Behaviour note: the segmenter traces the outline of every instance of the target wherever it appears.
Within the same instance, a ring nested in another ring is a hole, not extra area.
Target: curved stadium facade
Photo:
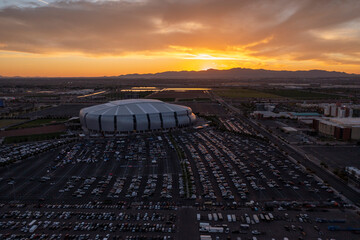
[[[90,132],[107,133],[123,133],[137,131],[148,131],[174,128],[188,126],[192,124],[196,121],[196,116],[192,113],[192,109],[188,107],[174,104],[169,104],[158,100],[148,99],[132,99],[128,100],[122,100],[114,101],[81,109],[80,112],[80,120],[83,127]]]

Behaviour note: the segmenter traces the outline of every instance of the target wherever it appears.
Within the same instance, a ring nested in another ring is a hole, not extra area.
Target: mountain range
[[[211,69],[199,71],[170,71],[151,74],[132,74],[120,75],[120,77],[130,79],[196,79],[261,79],[288,78],[308,79],[311,78],[347,78],[360,77],[360,74],[350,74],[343,72],[330,71],[320,70],[296,71],[280,71],[260,69],[238,68],[234,68],[226,70],[221,70]]]

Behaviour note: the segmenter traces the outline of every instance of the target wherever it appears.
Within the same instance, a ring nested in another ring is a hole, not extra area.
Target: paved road
[[[196,221],[196,210],[192,207],[183,207],[181,208],[180,208],[177,215],[178,217],[178,226],[177,239],[181,239],[194,240],[199,239],[198,225]]]
[[[243,116],[240,110],[229,104],[220,97],[214,94],[213,93],[214,98],[221,104],[239,115],[240,118],[248,123],[255,129],[259,131],[259,133],[268,138],[272,143],[277,144],[280,148],[288,153],[292,157],[296,160],[300,162],[304,167],[312,169],[318,177],[325,181],[332,187],[339,192],[349,200],[360,207],[360,195],[356,192],[343,181],[335,177],[330,173],[308,159],[301,153],[292,146],[277,138],[261,127],[254,123],[254,122]]]

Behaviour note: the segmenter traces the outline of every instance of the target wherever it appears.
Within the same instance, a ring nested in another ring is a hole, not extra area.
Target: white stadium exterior
[[[158,100],[150,99],[131,99],[127,100],[112,101],[107,103],[84,108],[80,110],[80,120],[84,129],[91,132],[110,134],[115,133],[125,133],[137,131],[148,131],[174,128],[188,126],[192,124],[196,121],[196,116],[192,113],[192,109],[188,107],[174,104],[169,104]]]

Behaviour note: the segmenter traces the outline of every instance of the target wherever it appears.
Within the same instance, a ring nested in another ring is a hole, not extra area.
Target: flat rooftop
[[[360,126],[360,118],[331,118],[327,119],[324,120],[326,120],[336,124],[342,125],[353,126],[358,126],[356,125]]]

